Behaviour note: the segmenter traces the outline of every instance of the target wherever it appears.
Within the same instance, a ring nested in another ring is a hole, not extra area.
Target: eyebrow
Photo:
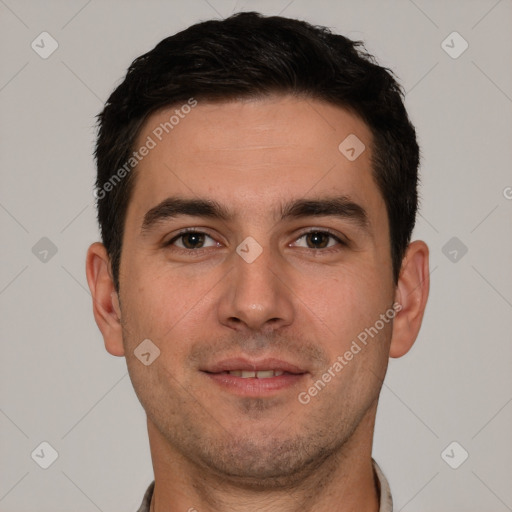
[[[312,217],[329,216],[349,220],[354,222],[362,229],[368,230],[370,226],[369,218],[365,209],[360,205],[354,202],[349,198],[345,196],[339,196],[322,199],[304,199],[293,201],[287,204],[282,208],[281,219]]]
[[[227,209],[215,201],[203,199],[186,199],[174,197],[169,197],[148,211],[144,216],[141,232],[143,234],[151,230],[160,222],[180,216],[188,216],[209,218],[223,220],[229,220],[232,216]]]
[[[339,196],[322,199],[302,199],[290,201],[281,207],[280,212],[281,220],[297,219],[301,218],[326,216],[339,218],[352,221],[365,230],[369,230],[369,219],[365,209],[345,196]],[[147,234],[161,222],[181,216],[201,217],[226,221],[231,219],[235,216],[225,207],[216,201],[205,199],[188,199],[176,197],[170,197],[165,199],[146,213],[141,226],[141,234]]]

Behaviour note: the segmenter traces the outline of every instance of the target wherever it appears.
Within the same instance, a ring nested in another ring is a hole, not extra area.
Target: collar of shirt
[[[393,507],[392,498],[388,481],[377,463],[373,459],[373,466],[379,494],[380,503],[379,512],[393,512]],[[150,512],[150,507],[154,489],[154,480],[149,486],[145,494],[141,505],[137,512]]]

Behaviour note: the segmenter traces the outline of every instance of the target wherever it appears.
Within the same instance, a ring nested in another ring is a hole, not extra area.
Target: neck
[[[371,456],[371,449],[376,408],[372,406],[347,442],[320,461],[304,470],[303,474],[297,475],[291,480],[276,483],[262,484],[234,479],[230,475],[218,474],[189,460],[169,444],[149,419],[148,428],[155,479],[155,485],[150,512],[198,511],[203,512],[252,512],[261,511],[284,512],[328,512],[339,511],[378,512],[379,502]]]

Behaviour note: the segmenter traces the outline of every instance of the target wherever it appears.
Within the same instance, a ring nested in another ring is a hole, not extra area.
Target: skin
[[[86,267],[95,318],[110,354],[125,357],[133,386],[147,414],[148,431],[156,482],[152,506],[156,512],[173,512],[193,508],[199,511],[378,511],[378,499],[371,462],[371,450],[377,403],[389,357],[400,357],[408,351],[417,337],[427,300],[429,281],[427,246],[420,240],[409,244],[398,283],[393,283],[388,221],[384,201],[371,173],[371,132],[364,122],[344,109],[318,101],[287,96],[213,104],[200,102],[138,165],[135,186],[127,214],[120,269],[120,293],[114,289],[108,255],[100,242],[89,246]],[[291,362],[306,372],[294,385],[265,396],[240,396],[214,383],[201,369],[223,358],[242,355],[254,359],[272,357]],[[223,219],[183,215],[161,221],[152,230],[140,233],[145,213],[169,196],[191,199],[213,199],[230,211],[232,218]],[[365,210],[368,222],[365,228],[351,218],[326,216],[280,219],[282,204],[299,199],[323,199],[344,195]],[[373,325],[396,301],[402,308],[307,405],[299,402],[297,395],[311,387],[364,330]],[[367,148],[355,161],[349,161],[337,147],[350,134],[356,134]],[[135,357],[134,351],[143,339],[150,339],[160,349],[160,356],[147,367]],[[175,107],[152,115],[142,129],[135,147],[139,147],[159,124],[168,120]],[[235,250],[248,235],[255,239],[263,251],[252,263],[247,263]],[[180,239],[167,246],[163,245],[191,226],[209,237]],[[329,231],[346,244],[326,235],[315,238],[304,236],[306,231],[321,232]]]

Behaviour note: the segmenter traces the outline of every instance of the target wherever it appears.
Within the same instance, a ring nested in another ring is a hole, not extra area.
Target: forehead
[[[133,196],[127,217],[136,216],[139,223],[146,210],[169,196],[202,197],[229,204],[232,209],[246,215],[267,211],[272,204],[285,202],[293,198],[341,194],[378,209],[382,200],[372,177],[371,158],[371,132],[362,120],[345,109],[316,100],[286,96],[217,103],[199,102],[191,109],[178,105],[158,112],[149,117],[138,136],[135,147],[152,146],[146,156],[137,164]],[[353,160],[354,151],[363,150],[359,156]]]

